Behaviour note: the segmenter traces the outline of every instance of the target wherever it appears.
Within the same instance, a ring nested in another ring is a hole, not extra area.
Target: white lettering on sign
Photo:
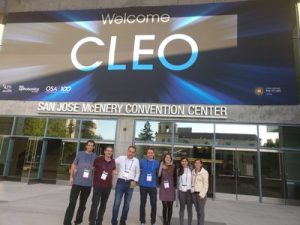
[[[172,34],[164,39],[158,47],[157,56],[162,65],[167,69],[174,71],[182,71],[187,69],[194,65],[198,57],[198,46],[195,40],[191,36],[184,34]],[[154,48],[142,49],[141,46],[141,42],[150,42],[155,40],[156,36],[151,34],[152,35],[135,35],[134,38],[133,54],[132,65],[132,70],[136,70],[141,71],[153,70],[153,64],[140,64],[140,55],[154,55]],[[99,46],[99,51],[101,51],[100,47],[105,45],[104,41],[97,37],[85,37],[77,42],[73,47],[71,53],[71,59],[73,66],[79,70],[87,72],[92,71],[96,69],[102,65],[103,61],[97,61],[90,65],[84,65],[80,63],[78,59],[77,54],[80,48],[85,44],[89,43],[93,43]],[[178,40],[186,43],[191,47],[191,51],[189,59],[176,65],[169,62],[166,57],[165,52],[166,47],[172,42]],[[121,64],[115,65],[115,59],[117,42],[118,36],[111,36],[109,48],[108,61],[107,70],[126,70],[126,64]]]
[[[105,15],[101,14],[102,23],[105,25],[108,24],[110,25],[114,23],[115,24],[119,25],[129,23],[127,24],[140,23],[168,23],[170,20],[170,15],[166,13],[164,14],[158,15],[160,14],[139,14],[137,15],[124,13],[123,15],[116,15],[114,12],[111,16],[110,14]]]
[[[78,103],[66,102],[62,103],[48,102],[39,102],[37,109],[38,113],[51,114],[58,114],[91,115],[112,115],[127,116],[168,117],[174,117],[179,118],[183,117],[200,118],[226,119],[228,114],[226,106],[216,105],[183,105],[161,104],[149,104],[127,103]]]

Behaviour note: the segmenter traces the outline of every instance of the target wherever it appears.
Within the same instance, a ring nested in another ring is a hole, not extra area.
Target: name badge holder
[[[85,168],[83,174],[83,176],[82,177],[86,179],[88,179],[90,175],[91,170],[87,168]],[[89,160],[90,158],[89,165],[93,165],[92,164],[93,155],[91,153]]]
[[[90,170],[88,169],[84,169],[83,176],[83,178],[88,179],[89,178]]]
[[[101,176],[101,180],[105,180],[104,181],[107,179],[108,173],[105,171],[104,170]]]
[[[129,178],[129,171],[124,171],[123,178],[126,180],[130,179]]]
[[[165,189],[169,189],[170,187],[169,181],[167,180],[165,180],[164,183],[164,187]]]
[[[147,175],[147,182],[152,182],[152,175],[153,174],[149,173]]]

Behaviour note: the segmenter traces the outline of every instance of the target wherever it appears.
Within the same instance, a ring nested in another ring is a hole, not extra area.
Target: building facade
[[[209,193],[210,197],[219,198],[288,204],[300,204],[300,176],[298,172],[300,168],[300,108],[299,101],[295,104],[214,104],[210,105],[149,103],[119,102],[108,103],[104,101],[97,103],[88,103],[80,101],[45,101],[23,100],[0,100],[0,174],[2,178],[27,182],[45,182],[61,184],[67,182],[69,167],[77,152],[83,150],[85,142],[91,138],[97,142],[95,151],[100,154],[106,145],[114,145],[114,156],[125,154],[128,145],[137,145],[137,158],[143,158],[147,147],[152,146],[156,151],[156,157],[159,161],[164,153],[171,152],[176,163],[184,156],[188,157],[191,163],[197,158],[201,158],[210,174],[210,182]],[[4,19],[13,13],[27,13],[47,11],[97,9],[111,9],[133,7],[145,7],[154,6],[159,7],[223,2],[228,3],[241,1],[172,1],[85,1],[81,0],[73,1],[21,1],[14,0],[10,1],[0,1],[0,24],[6,24]],[[299,34],[297,28],[293,35],[295,63],[298,69],[299,63],[298,51],[299,47]],[[297,25],[297,1],[291,1],[291,9],[295,9],[293,17]],[[298,70],[295,80],[298,88],[300,77]],[[5,75],[5,68],[1,68],[0,77]],[[162,106],[170,110],[162,112]],[[142,106],[151,110],[140,110]],[[2,48],[6,47],[4,38]],[[7,90],[2,84],[2,91]],[[295,97],[300,97],[299,90]],[[61,109],[66,106],[66,110]]]

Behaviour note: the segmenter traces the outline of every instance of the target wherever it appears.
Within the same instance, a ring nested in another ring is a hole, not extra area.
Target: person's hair
[[[132,145],[128,147],[128,151],[131,147],[132,148],[135,150],[136,153],[136,147]]]
[[[163,164],[167,163],[165,162],[165,158],[168,156],[170,156],[171,160],[172,161],[173,161],[172,154],[168,152],[164,154],[162,160]],[[168,166],[168,173],[171,174],[172,174],[174,169],[174,165],[173,164],[170,166]]]
[[[162,158],[162,161],[165,165],[165,160],[166,156],[168,156],[169,155],[171,159],[172,162],[173,160],[171,153],[168,152],[164,154]]]
[[[203,161],[200,159],[195,159],[194,164],[198,161],[199,162],[203,165]],[[196,172],[196,167],[195,170]]]
[[[92,143],[94,146],[94,148],[96,144],[94,140],[89,140],[86,142],[86,146],[90,143]]]
[[[111,145],[107,145],[104,147],[104,151],[108,148],[114,149],[113,148],[113,146]]]
[[[184,160],[187,160],[188,164],[189,162],[189,161],[187,157],[181,157],[180,161],[179,166],[178,176],[180,176],[184,173],[184,169],[182,165],[181,166],[181,162]]]
[[[202,159],[195,159],[194,163],[196,163],[198,160],[202,165],[203,163]]]
[[[155,152],[155,149],[152,147],[148,147],[146,150],[146,152],[147,154],[150,149],[152,151]]]

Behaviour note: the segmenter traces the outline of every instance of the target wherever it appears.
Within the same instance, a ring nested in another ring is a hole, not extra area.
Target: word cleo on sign
[[[188,35],[184,34],[174,34],[169,36],[168,36],[162,41],[158,47],[157,52],[157,57],[162,65],[167,69],[173,71],[182,71],[187,69],[191,67],[196,61],[198,57],[198,46],[196,42],[193,38]],[[154,69],[153,64],[142,64],[140,61],[140,55],[154,55],[154,49],[142,49],[141,46],[143,42],[155,41],[156,35],[135,35],[134,42],[132,64],[132,70],[139,70],[150,71]],[[102,65],[103,61],[97,61],[91,65],[86,66],[81,64],[78,59],[77,54],[79,50],[84,44],[89,43],[93,43],[99,46],[105,46],[106,44],[103,40],[97,37],[86,37],[77,42],[72,49],[71,54],[71,61],[75,68],[82,71],[91,71],[96,69]],[[188,44],[191,49],[191,53],[189,58],[180,64],[176,64],[169,62],[165,55],[165,49],[171,42],[180,40]],[[127,70],[127,64],[116,64],[115,61],[116,49],[118,37],[116,36],[111,36],[109,48],[107,69],[111,71],[116,70]],[[101,50],[101,47],[98,48]]]

